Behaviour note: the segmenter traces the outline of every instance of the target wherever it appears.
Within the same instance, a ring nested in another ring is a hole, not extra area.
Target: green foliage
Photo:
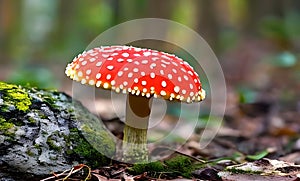
[[[177,1],[178,5],[175,8],[172,13],[172,19],[177,22],[180,23],[184,24],[188,26],[193,26],[193,18],[189,18],[192,17],[195,13],[195,9],[196,11],[195,5],[193,1]]]
[[[286,27],[284,26],[284,22],[283,20],[272,16],[273,17],[268,17],[263,20],[261,26],[261,30],[262,34],[266,36],[266,37],[282,39],[286,40],[288,37],[287,30],[286,32]]]
[[[295,66],[297,62],[297,58],[293,53],[285,51],[286,52],[283,52],[269,57],[268,62],[272,65],[277,67],[281,67],[286,68]]]
[[[53,75],[51,71],[48,69],[37,67],[31,67],[33,68],[25,67],[21,66],[13,72],[8,80],[8,82],[10,82],[18,85],[27,86],[29,85],[33,87],[46,88],[53,88],[58,86],[58,84],[55,80]]]
[[[269,16],[265,18],[261,21],[261,31],[264,36],[271,38],[283,40],[288,41],[292,40],[294,38],[299,38],[300,34],[300,21],[299,23],[300,14],[295,12],[288,12],[285,17],[281,18],[273,16]]]
[[[262,151],[254,155],[247,155],[246,158],[250,160],[258,160],[263,158],[269,154],[270,153],[266,150],[265,150],[263,151]]]
[[[257,94],[257,92],[246,87],[241,87],[238,89],[239,97],[239,102],[242,103],[251,103],[255,102]]]
[[[99,33],[99,30],[101,30],[110,26],[111,26],[113,15],[113,13],[108,4],[104,3],[100,3],[96,1],[94,2],[89,2],[83,1],[85,2],[79,2],[80,6],[80,10],[78,15],[79,23],[84,27],[88,29],[89,29],[89,31],[95,33],[93,34]]]
[[[299,23],[300,16],[299,12],[291,11],[293,12],[288,12],[285,19],[285,24],[286,30],[288,34],[292,39],[299,38],[300,36],[300,21]]]
[[[215,116],[210,115],[208,114],[204,114],[199,117],[197,125],[197,129],[210,128],[210,127],[213,128],[220,125],[220,120],[222,120],[222,118]]]
[[[0,82],[0,92],[2,95],[0,98],[1,98],[6,102],[6,106],[4,104],[4,107],[6,107],[9,105],[13,105],[14,106],[20,111],[26,112],[31,104],[31,100],[28,94],[21,88],[15,85],[9,84],[3,83],[5,82]]]

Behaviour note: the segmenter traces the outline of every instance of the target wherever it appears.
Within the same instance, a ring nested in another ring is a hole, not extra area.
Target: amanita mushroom
[[[126,113],[124,133],[123,144],[123,161],[130,162],[143,162],[148,160],[147,141],[147,132],[148,124],[151,108],[152,98],[161,98],[172,101],[179,101],[189,103],[201,101],[205,98],[205,92],[202,88],[198,75],[189,64],[178,57],[174,55],[149,49],[139,48],[128,46],[105,46],[103,47],[95,48],[78,55],[67,67],[65,73],[72,79],[88,85],[99,87],[119,93],[127,94]]]

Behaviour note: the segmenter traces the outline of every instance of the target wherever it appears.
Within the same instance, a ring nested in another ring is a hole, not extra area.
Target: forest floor
[[[277,104],[268,100],[261,101],[250,103],[236,103],[237,96],[232,93],[231,98],[232,103],[227,105],[228,107],[224,116],[223,123],[216,136],[205,148],[201,148],[199,140],[203,131],[201,127],[197,128],[191,137],[183,144],[179,144],[175,142],[171,142],[163,146],[154,144],[149,149],[152,155],[158,156],[158,161],[143,165],[134,165],[117,162],[113,162],[108,166],[100,168],[91,169],[86,165],[79,165],[60,176],[62,178],[67,176],[73,180],[86,178],[89,172],[90,180],[218,180],[226,180],[230,181],[247,180],[251,180],[296,181],[300,180],[300,147],[300,126],[299,122],[300,114],[299,110],[295,109],[286,110],[282,108]],[[114,118],[114,114],[107,109],[102,110],[101,118],[106,125],[116,137],[122,138],[122,132],[124,124],[119,118]],[[165,119],[169,125],[177,121],[171,116],[166,116]],[[54,180],[49,178],[45,180]]]

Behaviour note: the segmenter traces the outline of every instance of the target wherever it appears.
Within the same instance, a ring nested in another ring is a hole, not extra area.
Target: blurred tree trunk
[[[248,5],[248,13],[244,22],[241,22],[242,26],[242,31],[243,35],[255,35],[259,33],[260,29],[260,24],[265,17],[272,16],[279,18],[283,20],[285,19],[285,16],[293,11],[299,11],[299,6],[300,4],[298,0],[266,0],[262,1],[258,0],[250,0],[252,1],[247,1]],[[276,44],[277,45],[279,50],[282,50],[291,49],[292,45],[291,41],[289,39],[279,38],[278,39],[274,39],[274,44]]]
[[[116,24],[120,23],[120,0],[110,0],[109,2],[111,6],[114,13],[113,12],[112,24]]]
[[[8,57],[12,57],[7,53],[11,52],[10,48],[16,48],[14,47],[10,47],[13,39],[14,40],[19,37],[16,35],[18,32],[14,30],[19,29],[15,27],[20,24],[20,11],[18,10],[20,6],[19,5],[18,1],[4,0],[0,0],[0,48],[1,58],[0,56],[1,62],[8,59],[6,58]]]
[[[172,14],[174,10],[174,6],[177,4],[175,0],[147,0],[145,4],[141,4],[140,2],[139,7],[137,6],[138,4],[135,4],[135,11],[139,13],[139,14],[134,16],[134,18],[157,18],[168,19],[172,19]],[[163,49],[167,47],[170,45],[165,42],[154,40],[142,40],[134,43],[135,46],[146,47],[147,47],[160,50],[165,50]],[[158,28],[160,27],[156,27],[155,30],[160,32],[159,33],[163,36],[167,36],[168,32],[172,31],[173,30]],[[145,33],[150,30],[148,29],[144,29]]]
[[[78,0],[73,0],[71,4],[69,1],[59,1],[60,5],[59,6],[59,19],[57,20],[59,24],[58,28],[59,26],[58,34],[62,36],[62,38],[70,33],[71,32],[64,32],[70,29],[71,28],[68,28],[74,26],[70,23],[77,22],[72,20],[75,16],[75,13],[79,13],[75,11],[78,3]]]
[[[6,15],[8,14],[4,11],[11,8],[4,7],[6,6],[6,4],[4,0],[0,0],[0,53],[3,55],[3,52],[1,50],[4,50],[5,46],[6,47],[4,42],[6,42],[5,40],[5,36],[4,36],[6,33],[8,28],[7,26],[8,22],[7,17]],[[9,2],[11,2],[10,0]],[[3,58],[2,56],[1,58]]]
[[[218,52],[218,47],[217,43],[219,38],[219,24],[217,20],[217,16],[215,4],[214,5],[215,1],[207,0],[198,0],[195,5],[198,7],[199,11],[197,11],[197,16],[195,16],[199,19],[197,29],[198,33],[203,37],[215,52]]]
[[[247,1],[248,6],[248,13],[244,22],[240,22],[242,25],[242,32],[253,34],[256,34],[258,29],[258,22],[259,24],[264,16],[268,15],[272,15],[280,17],[283,17],[285,12],[285,3],[288,1],[282,0],[263,0],[265,1],[257,0],[250,0],[252,1]]]
[[[57,28],[54,36],[55,36],[51,41],[51,45],[57,49],[58,52],[61,49],[65,49],[65,47],[71,47],[65,51],[69,54],[72,54],[72,51],[80,46],[80,39],[84,36],[78,36],[82,30],[84,28],[82,28],[78,18],[80,16],[77,14],[81,13],[79,6],[80,1],[78,0],[73,0],[72,3],[71,2],[62,0],[64,1],[59,1],[58,8],[59,8],[57,12],[59,15],[55,17],[59,18],[56,20]]]
[[[148,1],[140,0],[109,0],[111,6],[114,13],[114,17],[115,21],[114,24],[115,24],[131,20],[138,18],[142,18],[145,16],[146,12],[147,6],[146,7]]]
[[[155,18],[163,18],[168,19],[170,18],[173,11],[174,4],[176,4],[174,0],[150,0],[149,2],[148,0],[148,4],[147,13],[148,17]]]

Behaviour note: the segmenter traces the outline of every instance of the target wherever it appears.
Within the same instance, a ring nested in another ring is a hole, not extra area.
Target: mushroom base
[[[131,135],[129,136],[124,136],[123,145],[123,161],[126,162],[133,163],[140,162],[144,162],[148,161],[148,157],[147,140],[147,129],[140,129],[125,125],[124,131],[124,135]]]
[[[124,132],[123,143],[123,161],[129,163],[144,162],[148,162],[147,136],[147,132],[149,119],[151,110],[152,98],[148,98],[129,94],[127,97],[126,108],[126,116]]]

